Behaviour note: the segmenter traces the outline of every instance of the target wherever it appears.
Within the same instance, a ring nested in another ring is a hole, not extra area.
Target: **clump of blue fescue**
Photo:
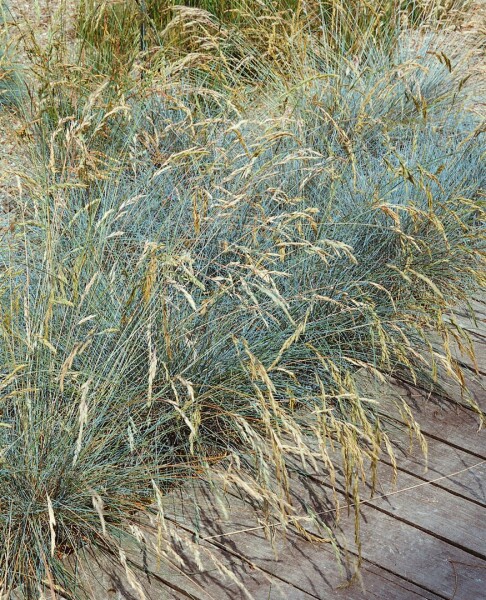
[[[392,452],[375,404],[361,397],[356,373],[395,374],[434,388],[434,378],[426,338],[429,329],[445,335],[442,311],[474,289],[484,275],[481,189],[484,184],[483,158],[474,119],[460,110],[454,75],[430,53],[393,66],[388,58],[335,68],[330,77],[319,77],[266,110],[246,114],[193,105],[194,96],[175,86],[134,109],[121,166],[111,177],[81,185],[58,185],[19,204],[18,217],[2,241],[0,282],[2,393],[0,493],[0,533],[7,542],[0,549],[0,578],[8,588],[23,582],[28,592],[48,575],[59,585],[72,588],[72,575],[61,560],[89,543],[112,553],[138,513],[164,492],[199,474],[253,493],[252,500],[271,519],[289,521],[288,469],[297,454],[312,462],[318,443],[328,471],[338,468],[328,449],[332,444],[346,448],[346,487],[353,492],[363,458],[375,462],[380,451]]]

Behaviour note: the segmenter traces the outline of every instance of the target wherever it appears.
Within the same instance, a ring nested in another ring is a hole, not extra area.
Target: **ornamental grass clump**
[[[79,40],[83,58],[95,72],[123,80],[134,68],[148,73],[160,67],[160,61],[173,63],[178,57],[185,64],[192,63],[207,76],[209,70],[217,82],[225,68],[231,66],[231,71],[244,67],[245,74],[258,81],[270,65],[278,69],[280,78],[285,79],[293,72],[293,65],[309,46],[328,45],[338,54],[352,57],[360,54],[369,42],[387,52],[392,52],[404,29],[409,34],[425,28],[432,29],[449,27],[460,21],[470,3],[469,0],[379,0],[373,3],[351,0],[219,0],[80,0],[77,12],[76,35]]]
[[[484,282],[484,178],[480,123],[465,107],[461,81],[446,60],[438,61],[431,39],[425,47],[399,46],[393,56],[372,45],[354,62],[330,50],[309,56],[304,80],[284,81],[269,76],[266,92],[247,90],[254,106],[210,86],[203,88],[190,70],[183,69],[140,82],[141,93],[103,95],[107,86],[87,91],[74,112],[50,112],[51,102],[39,103],[42,120],[33,130],[41,156],[32,172],[19,177],[19,194],[14,211],[2,216],[0,250],[0,394],[0,590],[34,598],[47,591],[71,598],[87,596],[78,573],[84,559],[100,553],[122,565],[132,590],[143,599],[139,574],[126,551],[127,544],[138,544],[146,558],[180,562],[180,531],[164,517],[164,496],[193,480],[206,481],[216,501],[238,491],[263,523],[292,528],[313,541],[335,541],[331,525],[314,517],[308,530],[298,520],[302,510],[288,487],[293,471],[321,471],[336,509],[340,492],[358,506],[364,482],[373,487],[378,459],[384,454],[395,460],[380,401],[361,390],[360,375],[396,376],[433,391],[441,390],[435,374],[440,367],[461,383],[461,372],[447,351],[450,339],[467,342],[442,314]],[[425,443],[408,405],[397,406],[425,449]],[[428,341],[433,331],[443,340],[443,353]],[[195,555],[208,552],[198,543],[185,541]],[[215,557],[207,555],[221,574],[230,574]]]

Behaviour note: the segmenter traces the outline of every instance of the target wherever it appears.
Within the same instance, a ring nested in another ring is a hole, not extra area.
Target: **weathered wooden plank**
[[[442,379],[442,387],[447,398],[454,400],[458,404],[470,409],[469,399],[472,398],[482,411],[486,413],[486,387],[484,375],[478,375],[471,369],[466,369],[462,368],[462,372],[464,380],[464,385],[469,397],[464,394],[460,384],[450,379]]]
[[[442,544],[441,551],[443,557],[445,552],[444,548],[451,546],[449,555],[454,564],[464,562],[464,557],[470,556],[468,549],[468,543],[476,554],[482,554],[484,542],[486,538],[484,531],[475,530],[475,522],[481,520],[476,512],[477,506],[454,496],[449,497],[446,491],[439,489],[433,489],[431,494],[428,490],[433,486],[421,486],[423,482],[410,475],[405,483],[403,473],[400,482],[405,486],[421,485],[417,489],[407,492],[413,496],[406,499],[406,513],[398,515],[401,520],[401,525],[408,525],[418,531],[420,536],[428,535]],[[385,508],[378,503],[374,509],[394,518],[396,509],[396,496],[393,500],[391,506],[385,504],[389,499],[381,501]],[[430,505],[434,508],[450,507],[454,517],[451,528],[450,514],[432,513],[432,518],[430,522]],[[322,503],[323,498],[327,492],[314,488],[311,503],[315,505],[316,499]],[[389,489],[390,473],[383,475],[383,465],[381,469],[385,490]],[[476,458],[469,453],[462,453],[458,451],[459,460],[465,456],[469,459],[478,462]],[[427,490],[425,497],[428,508],[422,510],[424,503],[421,494],[423,490]],[[235,529],[244,529],[249,525],[241,521]],[[368,518],[371,507],[366,507],[364,511],[364,519]],[[307,496],[305,492],[298,490],[297,496],[303,498]],[[399,572],[397,576],[407,579],[407,574]],[[451,447],[440,442],[443,451]],[[373,556],[377,564],[381,564],[378,556]],[[380,565],[386,569],[390,568],[390,564]],[[331,510],[328,502],[324,510]],[[393,528],[391,524],[389,531],[393,536]],[[457,549],[459,556],[453,554]],[[441,592],[432,588],[432,592]],[[474,569],[480,568],[475,564]],[[290,556],[287,549],[286,556]],[[241,511],[237,510],[239,517]],[[420,510],[415,510],[418,505]],[[474,560],[478,557],[473,555]],[[244,534],[240,533],[238,537]]]
[[[384,509],[373,502],[361,505],[361,536],[363,557],[370,562],[442,598],[450,598],[455,591],[455,599],[467,600],[471,598],[480,598],[486,583],[486,562],[440,537],[416,526],[415,520],[427,520],[427,511],[410,518],[416,506],[413,499],[409,506],[408,519],[402,519],[396,510],[392,516],[389,509]],[[343,516],[340,524],[342,533],[340,538],[343,546],[347,544],[350,551],[357,552],[356,546],[350,535],[354,526],[354,516]],[[434,527],[447,528],[457,516],[446,512],[443,516],[443,525],[437,525],[441,520],[440,516],[435,516]],[[307,492],[303,487],[298,493],[301,497]],[[314,499],[318,496],[318,492],[313,492]],[[458,583],[456,591],[456,577]]]
[[[397,481],[393,482],[393,469],[391,465],[381,462],[377,470],[377,484],[373,497],[369,489],[369,484],[361,485],[361,498],[362,506],[367,504],[451,544],[470,554],[486,561],[486,508],[461,496],[455,495],[444,489],[433,486],[429,483],[403,471],[399,471]],[[293,478],[301,481],[296,485],[294,480],[293,491],[296,501],[302,503],[302,510],[307,509],[302,499],[310,498],[315,505],[320,493],[329,487],[329,482],[317,476],[310,478],[295,473]],[[485,480],[486,470],[486,461],[478,463],[467,472],[481,480]],[[341,491],[345,487],[341,482]]]
[[[432,593],[416,586],[412,583],[401,578],[392,573],[365,560],[364,559],[361,569],[364,588],[367,594],[373,594],[377,598],[384,600],[390,598],[393,600],[402,600],[420,598],[431,600],[435,600],[440,597]],[[366,598],[371,596],[364,595],[361,597]],[[332,595],[328,597],[332,600]],[[347,596],[342,597],[347,599]]]
[[[464,343],[464,351],[455,340],[451,339],[449,345],[450,354],[457,362],[462,372],[466,387],[472,397],[482,409],[486,411],[486,390],[485,386],[486,368],[486,325],[481,330],[477,329],[466,331],[470,339],[470,344]],[[459,382],[452,379],[443,367],[438,368],[438,378],[447,396],[459,402],[464,402],[462,391]],[[444,355],[444,349],[440,340],[431,333],[430,340],[433,347],[440,355]],[[456,322],[460,321],[457,326],[465,325],[462,319],[454,316]],[[473,354],[470,354],[471,349]]]
[[[465,407],[443,400],[426,399],[422,396],[412,394],[407,394],[407,401],[413,412],[415,419],[419,422],[422,432],[432,438],[437,439],[448,445],[482,458],[486,458],[486,430],[478,430],[478,419],[477,415]],[[390,403],[384,401],[382,405],[385,411],[390,407]],[[402,389],[402,393],[407,393]]]
[[[203,592],[198,596],[198,600],[206,600],[210,598],[217,600],[247,600],[251,598],[262,600],[269,598],[278,599],[315,600],[315,596],[285,581],[280,577],[268,571],[263,564],[262,569],[250,558],[246,561],[239,557],[237,552],[231,549],[225,550],[224,545],[217,543],[202,542],[202,547],[207,546],[211,548],[211,553],[219,558],[222,562],[226,562],[226,568],[231,571],[232,575],[239,583],[214,568],[210,568],[200,571],[195,563],[188,562],[191,574],[191,581],[193,585],[197,583]],[[179,585],[184,585],[182,576],[179,576]]]
[[[461,308],[457,308],[448,316],[444,316],[444,320],[455,325],[464,330],[467,334],[471,335],[479,341],[485,338],[486,334],[486,316],[480,312],[475,313],[474,318],[469,314],[466,309]]]
[[[225,546],[225,550],[228,554],[235,553],[271,572],[276,576],[286,579],[299,589],[304,589],[314,597],[323,598],[348,598],[352,600],[360,598],[393,598],[397,599],[423,597],[415,592],[410,584],[399,579],[395,581],[393,575],[367,565],[362,572],[362,582],[366,591],[365,595],[360,584],[354,583],[350,587],[340,588],[347,580],[344,572],[340,573],[338,569],[339,564],[334,555],[325,544],[316,546],[290,533],[286,539],[276,538],[275,545],[278,553],[276,557],[269,542],[265,539],[263,527],[255,527],[255,520],[251,510],[245,502],[235,496],[231,500],[231,515],[227,519],[211,500],[211,496],[202,489],[198,495],[198,516],[193,515],[194,524],[202,527],[201,536],[209,535],[214,536],[206,542]],[[349,564],[346,573],[349,578],[352,573],[355,565]],[[183,520],[188,525],[188,510]],[[332,512],[332,505],[329,501],[326,506]],[[237,533],[228,535],[228,530]],[[258,547],[252,550],[252,544]],[[320,501],[325,501],[321,496]]]
[[[453,357],[461,364],[461,363],[467,366],[472,370],[478,372],[484,376],[486,375],[486,329],[482,334],[471,332],[470,334],[472,346],[474,353],[474,360],[466,354],[461,351],[455,342],[451,344],[451,352]]]
[[[334,556],[327,547],[319,547],[304,541],[299,537],[289,534],[285,540],[280,540],[277,544],[279,553],[276,559],[260,530],[255,532],[243,532],[234,536],[223,536],[218,542],[223,547],[229,548],[234,544],[239,554],[249,558],[258,565],[300,587],[304,586],[315,599],[357,600],[368,598],[384,600],[417,600],[421,598],[438,599],[436,595],[425,591],[411,583],[374,565],[364,563],[358,581],[346,581],[345,575],[339,573]],[[348,576],[351,577],[354,567],[348,566]],[[263,594],[258,598],[266,598]]]
[[[471,543],[484,554],[485,533],[475,540],[471,531],[483,516],[485,511],[478,512],[477,519],[467,525],[470,515],[465,519],[463,515],[449,511],[449,501],[453,496],[441,490],[434,490],[444,497],[429,495],[429,486],[422,486],[422,491],[427,490],[423,498],[409,497],[408,502],[397,503],[398,496],[372,501],[361,506],[361,536],[363,558],[442,598],[449,598],[453,595],[456,579],[461,582],[456,591],[456,599],[480,598],[486,583],[486,561],[470,552],[459,537],[462,529],[466,534],[467,543]],[[353,514],[343,517],[340,524],[342,533],[341,542],[353,552],[358,552],[351,535],[354,525]],[[311,498],[315,510],[319,491],[311,491],[312,483],[308,482],[300,489],[297,496]],[[438,501],[433,503],[424,501],[431,498]],[[324,503],[322,510],[327,510]]]
[[[363,588],[357,582],[346,588],[340,587],[347,579],[338,573],[333,555],[326,546],[317,546],[291,535],[285,540],[275,541],[280,556],[276,559],[269,543],[265,540],[262,529],[247,531],[255,523],[251,511],[246,504],[235,498],[230,501],[230,523],[211,500],[211,496],[203,490],[195,497],[199,513],[197,517],[186,500],[182,505],[179,499],[174,504],[178,509],[178,518],[187,524],[191,514],[198,523],[201,536],[216,535],[202,543],[211,545],[213,552],[219,552],[223,562],[234,573],[256,600],[271,598],[306,600],[310,598],[330,598],[355,600],[362,598],[401,600],[420,598],[450,598],[445,593],[447,586],[458,582],[456,598],[473,598],[479,587],[469,584],[465,593],[466,576],[472,576],[481,581],[481,562],[459,549],[406,523],[390,517],[388,506],[383,513],[376,508],[365,507],[362,528],[364,546],[365,566],[361,573]],[[191,583],[183,574],[163,572],[163,578],[170,580],[197,600],[245,598],[245,594],[231,580],[225,579],[209,565],[201,574],[194,565],[191,574]],[[187,597],[174,595],[153,579],[147,590],[147,598]],[[434,560],[427,555],[425,563],[421,562],[422,572],[416,581],[410,562],[420,549],[430,552]],[[331,510],[322,489],[315,485],[311,491],[314,509]],[[120,579],[110,580],[111,588],[118,592],[122,589],[136,598],[123,581],[123,573],[116,576]],[[430,567],[432,580],[445,578],[443,587],[433,582],[430,586],[423,568],[426,572]],[[352,535],[353,524],[351,517],[343,528],[348,540]],[[376,541],[377,531],[386,536],[380,544]],[[306,493],[297,488],[296,493],[303,498]],[[194,495],[192,487],[187,493],[188,498]],[[228,530],[245,530],[231,535]],[[381,546],[385,555],[383,559],[378,551]],[[352,561],[348,569],[348,577],[353,569]],[[386,520],[386,527],[378,525],[382,520]],[[410,510],[413,514],[415,504],[410,503]]]
[[[327,545],[310,543],[290,532],[285,538],[278,537],[273,541],[276,554],[264,536],[264,528],[255,527],[251,513],[246,505],[236,498],[232,502],[232,507],[238,518],[238,525],[234,527],[222,519],[218,519],[214,506],[206,506],[199,516],[204,525],[203,540],[207,535],[206,543],[215,544],[224,552],[250,562],[294,586],[296,590],[304,590],[314,598],[325,599],[330,598],[356,600],[363,598],[372,598],[384,600],[400,600],[424,598],[434,600],[440,597],[370,563],[365,563],[360,573],[360,580],[346,586],[347,578],[351,579],[356,567],[356,559],[351,555],[349,564],[345,565],[345,571],[339,572],[336,558]],[[267,598],[260,589],[254,598]],[[296,596],[288,595],[289,600]]]
[[[486,563],[439,539],[379,511],[367,509],[361,528],[363,544],[363,554],[365,558],[424,588],[433,592],[440,597],[449,598],[453,597],[457,600],[468,600],[482,597],[486,588]]]
[[[360,378],[360,387],[361,391],[378,402],[380,412],[384,419],[394,419],[402,423],[402,418],[396,404],[405,400],[412,411],[414,417],[420,425],[422,432],[432,438],[440,440],[445,444],[481,458],[486,458],[486,429],[479,430],[479,420],[477,415],[471,410],[453,401],[432,396],[425,397],[421,391],[395,380],[385,383],[372,379],[364,372]]]
[[[448,491],[458,496],[472,501],[482,506],[486,506],[486,480],[475,470],[463,470],[474,466],[481,460],[471,454],[450,446],[437,439],[425,436],[428,448],[428,457],[427,461],[415,440],[411,449],[409,434],[397,425],[389,427],[388,433],[396,449],[396,457],[398,469],[406,473],[414,475],[424,481],[432,481],[434,486]]]
[[[122,566],[103,557],[93,558],[87,563],[78,568],[78,572],[91,597],[97,600],[113,599],[140,600],[247,600],[251,598],[258,600],[270,597],[276,599],[315,600],[315,596],[311,595],[263,569],[259,569],[251,560],[245,561],[235,556],[235,552],[222,550],[217,544],[201,543],[198,561],[182,547],[178,551],[184,559],[184,570],[163,561],[159,563],[153,553],[149,553],[146,559],[146,567],[144,571],[144,560],[139,550],[131,546],[123,545],[127,556],[127,563],[135,578],[135,586],[128,579]],[[144,528],[148,548],[156,541],[156,533],[148,528]],[[215,566],[215,561],[224,567],[225,571]],[[187,531],[181,530],[180,534],[187,535]]]
[[[377,485],[374,495],[370,502],[374,507],[381,510],[454,545],[471,554],[486,560],[486,512],[485,503],[474,499],[469,500],[464,494],[459,482],[452,486],[454,493],[443,486],[433,485],[424,477],[420,478],[402,467],[402,458],[397,460],[398,474],[394,483],[394,471],[391,464],[385,460],[380,461],[377,468]],[[442,467],[446,472],[447,479],[442,479],[441,483],[448,481],[448,476],[455,471],[460,471],[456,476],[470,482],[476,494],[485,494],[484,485],[486,478],[486,459],[479,459],[469,454],[455,451],[457,458],[467,458],[467,467],[463,462],[452,466],[446,453],[442,454]],[[315,485],[330,487],[328,478],[318,474],[311,477],[303,475],[298,468],[293,475],[295,479],[300,480],[300,485],[293,486],[293,492],[297,502],[309,496]],[[370,485],[368,483],[360,485],[362,499],[371,496]],[[338,473],[336,482],[344,492],[344,478]],[[333,461],[339,465],[340,456],[336,453]],[[440,444],[440,448],[447,451],[447,446],[441,443],[436,443],[436,447]],[[319,495],[314,493],[314,501]]]
[[[150,561],[150,572],[145,573],[143,567],[143,559],[139,556],[139,552],[132,547],[123,546],[127,554],[127,564],[133,575],[135,583],[128,581],[124,567],[118,562],[109,560],[104,556],[94,553],[81,564],[77,565],[77,573],[80,580],[88,593],[88,597],[94,600],[174,600],[214,600],[219,597],[206,592],[201,585],[168,564],[155,565],[153,557]]]
[[[465,499],[452,495],[447,491],[430,485],[414,477],[400,471],[396,485],[391,484],[392,469],[388,465],[380,464],[378,471],[379,484],[377,496],[371,500],[372,506],[391,516],[399,519],[455,546],[470,554],[486,561],[486,509]],[[486,463],[474,470],[476,475],[483,478],[486,474]]]
[[[476,315],[482,316],[486,319],[486,294],[483,292],[482,296],[478,295],[470,299],[469,303],[472,309]],[[470,310],[466,307],[463,307],[463,310]]]
[[[263,533],[263,529],[253,529],[254,519],[249,508],[236,497],[229,504],[230,522],[204,491],[195,494],[196,488],[177,493],[188,496],[184,499],[174,495],[175,517],[186,526],[196,522],[201,536],[216,536],[202,542],[220,555],[221,559],[256,600],[271,598],[307,599],[312,598],[358,599],[365,598],[400,600],[420,598],[450,598],[456,587],[456,599],[474,598],[485,581],[480,572],[486,565],[477,555],[483,552],[484,526],[477,527],[474,518],[475,505],[432,486],[422,486],[409,491],[402,497],[398,495],[375,501],[375,506],[363,506],[362,534],[365,563],[361,573],[362,584],[354,583],[343,589],[346,577],[338,572],[336,560],[328,547],[314,545],[292,534],[285,539],[276,539],[277,558]],[[172,573],[171,580],[193,593],[195,598],[203,600],[214,597],[225,599],[246,597],[237,585],[209,566],[201,573],[194,567],[190,586],[182,574]],[[306,483],[307,491],[297,487],[294,493],[301,498],[306,498],[315,510],[323,509],[331,514],[331,505],[325,498],[328,490]],[[451,451],[459,463],[469,465],[478,459],[470,451],[464,452],[432,438],[441,451],[436,454],[442,458],[441,469],[447,469],[447,450]],[[351,517],[343,519],[341,539],[344,545],[352,537],[353,521]],[[389,467],[381,465],[380,469],[384,492],[388,490],[390,478]],[[412,486],[422,482],[415,477],[402,474],[399,485]],[[357,550],[351,542],[347,578],[354,569],[353,554]],[[476,556],[471,555],[467,546],[472,546]],[[457,408],[452,416],[457,425]],[[188,500],[195,497],[192,508]],[[240,533],[229,534],[228,529]],[[153,582],[150,591],[156,589]]]
[[[486,505],[479,501],[472,501],[460,493],[452,493],[446,488],[433,485],[424,478],[420,479],[414,474],[401,470],[398,462],[397,482],[394,482],[394,471],[391,464],[381,461],[377,469],[377,484],[372,497],[369,483],[360,485],[361,503],[366,503],[452,544],[475,556],[486,559]],[[310,493],[313,505],[322,493],[331,493],[329,480],[318,475],[310,477],[295,471],[293,475],[301,480],[294,493],[296,503],[301,502],[303,512],[308,505],[302,503],[304,498],[308,500]],[[486,479],[486,461],[476,462],[468,468],[464,466],[462,475],[475,482],[475,487],[484,493],[483,486]],[[343,478],[338,474],[337,479],[340,489],[344,491]],[[452,520],[449,515],[455,515]]]
[[[476,309],[472,315],[467,306],[462,305],[454,307],[449,314],[443,316],[444,321],[450,324],[455,328],[462,331],[463,334],[470,337],[473,343],[486,343],[486,305],[473,300],[473,304]]]

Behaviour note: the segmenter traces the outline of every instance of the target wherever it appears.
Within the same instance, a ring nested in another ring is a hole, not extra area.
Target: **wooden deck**
[[[246,504],[236,496],[229,504],[227,518],[211,501],[202,488],[198,488],[197,507],[201,546],[218,558],[256,600],[364,599],[409,600],[424,598],[431,600],[486,600],[486,433],[477,431],[477,418],[467,406],[426,399],[419,392],[395,385],[387,389],[376,390],[385,398],[392,394],[405,394],[412,403],[429,447],[428,470],[419,451],[409,454],[408,439],[397,427],[395,439],[403,442],[403,451],[398,459],[399,478],[394,486],[391,482],[392,466],[385,461],[380,467],[378,492],[374,498],[361,505],[362,568],[356,571],[357,548],[354,542],[354,515],[342,514],[338,538],[347,555],[340,569],[330,545],[307,542],[291,533],[275,536],[274,547],[266,540],[263,528],[255,527],[255,521]],[[146,599],[237,600],[250,597],[231,579],[209,566],[200,573],[195,564],[190,574],[151,565],[140,579]],[[476,301],[477,320],[473,323],[459,313],[456,318],[468,329],[476,346],[478,374],[470,359],[461,357],[469,374],[471,388],[479,404],[486,410],[486,303]],[[330,512],[326,482],[316,477],[304,477],[296,471],[293,476],[293,492],[300,503],[323,515]],[[131,600],[144,596],[125,581],[123,576],[106,570],[91,580],[100,588],[99,598],[124,598]],[[195,517],[189,509],[183,513],[179,495],[187,492],[181,490],[168,508],[169,517],[177,521],[182,531],[193,531]],[[195,494],[192,488],[187,494],[187,499]]]

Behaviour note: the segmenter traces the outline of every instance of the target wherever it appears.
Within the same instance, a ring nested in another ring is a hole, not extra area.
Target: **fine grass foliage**
[[[289,490],[292,471],[318,472],[327,478],[336,515],[341,491],[356,505],[356,536],[359,548],[359,504],[364,484],[374,485],[378,459],[386,454],[394,465],[394,450],[378,398],[368,396],[361,383],[363,373],[380,382],[393,375],[434,392],[441,392],[439,370],[462,385],[462,373],[448,350],[452,339],[467,347],[467,339],[443,317],[448,308],[484,284],[484,178],[481,124],[467,109],[462,72],[435,48],[432,36],[419,45],[396,39],[393,53],[368,39],[354,58],[320,40],[292,55],[300,68],[284,77],[270,58],[257,62],[241,77],[234,76],[219,50],[211,56],[228,78],[203,78],[199,66],[160,58],[159,69],[125,81],[83,68],[68,72],[67,60],[37,61],[37,87],[32,90],[32,172],[20,175],[16,209],[2,217],[0,247],[0,391],[0,589],[3,595],[15,590],[28,599],[51,593],[70,598],[87,597],[79,575],[80,563],[99,553],[121,565],[133,591],[143,598],[138,575],[125,546],[134,543],[153,559],[181,563],[181,534],[164,512],[166,494],[186,484],[204,480],[218,503],[230,492],[245,497],[262,524],[294,529],[309,540],[335,542],[331,522],[312,517],[310,529],[301,525],[302,509]],[[406,402],[396,406],[426,452],[426,443]],[[192,554],[209,553],[198,543],[196,538],[184,542]],[[308,31],[288,44],[290,50],[313,35]],[[222,576],[230,575],[215,557],[207,555]],[[431,332],[442,340],[443,352],[429,342]],[[157,532],[157,543],[147,548],[147,532]]]
[[[446,25],[459,19],[470,3],[466,0],[380,0],[374,3],[335,0],[243,0],[236,2],[205,0],[82,0],[79,5],[76,31],[87,59],[95,70],[116,78],[125,76],[139,59],[150,71],[150,49],[158,48],[159,53],[170,57],[177,54],[201,61],[201,50],[222,53],[229,50],[230,54],[243,54],[242,59],[254,53],[268,61],[281,63],[280,77],[291,70],[291,62],[295,53],[300,54],[303,46],[318,42],[332,46],[334,51],[352,56],[359,54],[369,41],[388,50],[393,49],[401,31]]]
[[[22,91],[22,80],[20,67],[14,58],[15,54],[15,46],[9,26],[10,12],[6,6],[0,3],[0,107],[6,108],[8,107],[13,108],[17,107],[21,101]]]

